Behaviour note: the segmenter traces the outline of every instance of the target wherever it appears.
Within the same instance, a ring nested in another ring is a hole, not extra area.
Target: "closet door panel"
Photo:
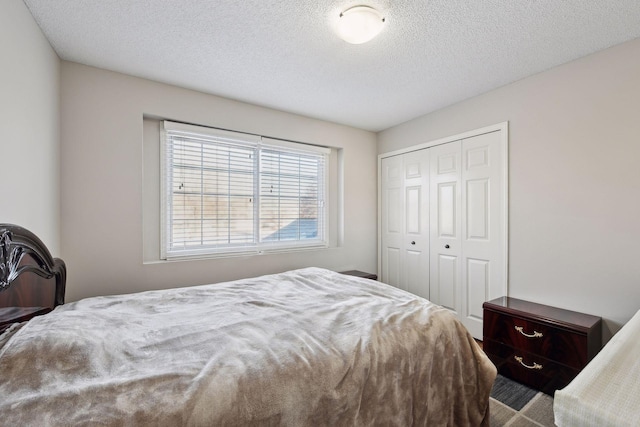
[[[405,257],[406,261],[407,286],[407,290],[412,293],[427,299],[429,298],[429,291],[427,277],[424,271],[424,256],[422,252],[408,250]]]
[[[401,155],[382,159],[381,164],[381,208],[382,212],[381,229],[381,281],[400,288],[402,284],[401,274],[403,269],[402,261],[403,219],[404,213],[403,209],[404,201],[403,183],[402,160]]]
[[[467,305],[466,316],[471,319],[482,321],[483,315],[482,304],[485,300],[488,290],[490,260],[467,258],[466,273],[466,295],[468,303]]]
[[[436,199],[438,215],[437,216],[437,233],[440,238],[445,238],[456,239],[457,235],[456,224],[457,226],[457,209],[456,202],[457,188],[458,182],[445,182],[437,184],[437,199]]]
[[[421,150],[400,155],[382,159],[381,164],[381,205],[382,209],[381,232],[381,281],[427,298],[429,297],[429,171],[428,150]]]
[[[437,263],[433,272],[438,276],[432,277],[432,287],[435,287],[438,301],[432,301],[455,312],[458,305],[458,295],[457,288],[459,272],[458,263],[458,257],[454,256],[439,254],[437,258]]]
[[[489,211],[490,207],[489,192],[489,179],[478,179],[476,180],[468,180],[466,184],[466,239],[470,241],[473,240],[482,240],[486,241],[489,237]]]
[[[386,229],[388,233],[392,233],[399,235],[402,231],[402,212],[400,208],[402,204],[402,196],[400,188],[389,188],[386,193],[387,199],[389,204],[387,213],[386,224]]]
[[[461,142],[457,141],[430,148],[431,169],[430,178],[431,197],[430,212],[430,219],[432,226],[430,232],[430,249],[431,259],[430,278],[431,300],[435,303],[443,306],[455,312],[460,311],[461,281],[461,264],[460,260],[461,252],[461,191],[460,187],[461,165]]]
[[[429,298],[429,159],[429,153],[427,149],[403,154],[403,162],[405,198],[404,213],[404,234],[402,244],[404,248],[403,259],[405,264],[403,284],[404,288],[417,295]]]
[[[408,187],[406,190],[406,228],[407,234],[419,235],[421,232],[421,217],[424,213],[421,208],[421,187]]]
[[[505,294],[504,261],[505,257],[504,226],[504,200],[502,174],[503,167],[501,133],[497,131],[464,139],[462,145],[463,171],[462,170],[463,192],[462,208],[464,220],[462,224],[463,230],[463,261],[466,267],[462,270],[466,298],[462,299],[461,320],[474,336],[482,336],[482,303]]]
[[[401,281],[400,276],[401,269],[400,260],[401,249],[388,246],[384,248],[383,257],[383,271],[384,273],[382,279],[383,282],[400,288]]]

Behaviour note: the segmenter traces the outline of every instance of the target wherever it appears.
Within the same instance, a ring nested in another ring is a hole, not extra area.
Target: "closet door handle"
[[[450,247],[450,245],[446,244],[445,247],[445,249],[449,249]]]
[[[415,245],[417,243],[415,241],[411,241],[411,245]]]

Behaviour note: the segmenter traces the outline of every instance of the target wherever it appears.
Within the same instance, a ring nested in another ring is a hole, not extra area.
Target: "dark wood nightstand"
[[[483,304],[483,349],[497,367],[500,374],[552,395],[554,391],[567,385],[602,348],[602,321],[599,317],[525,301],[508,297],[502,297]]]
[[[364,278],[373,280],[377,280],[377,275],[372,273],[363,272],[358,270],[349,270],[347,271],[343,271],[338,273],[348,275]]]

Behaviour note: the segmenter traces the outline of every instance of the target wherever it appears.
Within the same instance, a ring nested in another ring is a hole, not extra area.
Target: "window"
[[[199,256],[258,253],[264,251],[287,250],[306,247],[327,247],[326,185],[329,148],[278,140],[252,135],[195,126],[165,121],[161,153],[162,171],[162,259]]]

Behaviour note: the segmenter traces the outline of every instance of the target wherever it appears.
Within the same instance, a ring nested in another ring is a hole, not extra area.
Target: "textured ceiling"
[[[24,0],[56,52],[63,59],[193,89],[234,99],[374,131],[378,131],[602,49],[640,36],[640,0],[634,0],[342,0]],[[386,26],[377,38],[363,45],[350,45],[338,38],[334,30],[340,11],[359,3],[377,7],[386,17]]]

